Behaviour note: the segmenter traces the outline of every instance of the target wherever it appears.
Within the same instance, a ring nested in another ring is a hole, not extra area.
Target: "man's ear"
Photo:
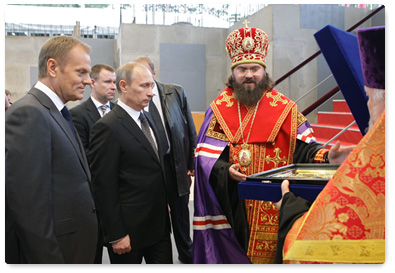
[[[122,92],[126,92],[127,82],[124,80],[120,80],[119,84],[121,91]]]
[[[49,60],[48,58],[47,65],[47,71],[48,75],[52,77],[56,77],[57,71],[59,69],[58,64],[56,60],[52,58],[50,58]]]

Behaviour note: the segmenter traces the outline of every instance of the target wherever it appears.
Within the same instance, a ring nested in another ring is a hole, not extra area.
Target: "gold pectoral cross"
[[[273,158],[268,155],[267,157],[266,155],[266,163],[273,162],[274,164],[274,168],[278,168],[279,163],[287,163],[287,160],[285,156],[282,159],[279,154],[282,152],[280,148],[275,148],[274,151],[276,154]]]

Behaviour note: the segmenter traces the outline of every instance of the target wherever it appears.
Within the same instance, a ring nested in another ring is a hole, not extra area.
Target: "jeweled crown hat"
[[[385,29],[384,25],[379,27],[360,28],[357,32],[359,47],[362,69],[364,80],[364,85],[371,88],[381,89],[385,89]]]
[[[256,28],[251,28],[246,24],[250,23],[245,19],[244,23],[246,27],[236,30],[235,30],[229,34],[226,40],[226,49],[230,58],[232,62],[232,69],[236,66],[243,63],[258,63],[262,65],[266,68],[265,58],[267,55],[269,48],[269,39],[266,33],[260,29]]]

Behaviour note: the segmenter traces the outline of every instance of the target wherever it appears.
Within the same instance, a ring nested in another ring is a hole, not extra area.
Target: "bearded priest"
[[[198,136],[195,159],[194,237],[194,263],[273,263],[277,244],[278,219],[279,211],[272,202],[253,200],[242,200],[238,198],[238,183],[244,180],[249,175],[294,163],[323,163],[327,162],[340,163],[349,150],[337,147],[330,152],[315,141],[314,133],[307,119],[298,110],[298,105],[273,88],[274,82],[267,72],[265,59],[269,48],[269,39],[265,32],[258,28],[248,27],[246,21],[246,27],[234,31],[226,38],[226,49],[232,63],[231,74],[224,90],[211,104],[205,114],[205,118]]]

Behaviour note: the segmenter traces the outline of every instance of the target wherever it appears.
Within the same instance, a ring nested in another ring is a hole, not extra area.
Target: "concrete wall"
[[[132,61],[140,56],[147,56],[151,58],[155,64],[157,71],[156,79],[160,81],[161,77],[160,48],[161,44],[166,44],[170,43],[177,44],[196,44],[205,45],[206,79],[206,104],[199,110],[204,112],[211,101],[224,89],[224,83],[227,78],[226,61],[227,57],[225,49],[225,41],[229,30],[217,28],[205,28],[197,27],[187,24],[179,24],[171,26],[142,25],[132,24],[122,24],[119,37],[118,50],[120,54],[120,65]],[[181,58],[174,58],[173,63],[174,66],[181,65],[184,60]],[[188,95],[188,86],[184,87]]]
[[[275,81],[319,50],[318,46],[313,35],[320,29],[329,24],[333,25],[339,28],[346,29],[357,22],[371,12],[370,10],[342,7],[338,5],[291,5],[279,4],[277,5],[270,5],[251,16],[247,17],[250,27],[258,27],[265,31],[270,40],[270,47],[268,55],[266,58],[267,67],[267,71]],[[279,91],[295,101],[319,83],[323,79],[329,75],[330,71],[323,57],[314,60],[275,87]],[[298,102],[299,109],[303,110],[312,103],[317,100],[317,91],[313,93]],[[332,78],[323,88],[318,97],[322,96],[337,84]],[[243,27],[242,22],[237,22],[229,31]],[[369,20],[362,27],[371,26],[370,20]],[[313,123],[315,119],[313,114],[310,118]],[[230,61],[228,61],[226,66],[230,67]]]
[[[25,95],[35,83],[38,79],[38,58],[40,50],[43,45],[49,38],[47,37],[25,37],[21,36],[17,37],[9,36],[5,36],[5,87],[12,92],[12,101],[15,101]],[[85,39],[80,39],[91,47],[91,60],[92,66],[99,63],[104,63],[115,67],[117,66],[116,57],[116,40],[98,39]],[[83,101],[87,99],[91,93],[90,85],[85,88]],[[66,105],[70,108],[80,103],[79,102],[70,102]]]
[[[161,65],[160,48],[161,44],[186,44],[205,45],[205,104],[200,111],[204,111],[225,87],[224,83],[230,74],[230,61],[225,49],[225,41],[228,34],[235,29],[243,27],[242,22],[238,22],[231,29],[213,28],[201,28],[186,24],[178,24],[170,26],[126,24],[121,25],[118,40],[83,39],[92,46],[92,64],[100,62],[110,63],[116,67],[140,56],[149,56],[155,63],[157,70],[157,79],[161,80]],[[341,7],[337,5],[270,5],[247,18],[250,22],[249,27],[259,27],[266,32],[271,42],[269,52],[266,61],[268,67],[267,72],[276,80],[310,56],[318,50],[313,34],[326,25],[330,24],[346,29],[353,25],[368,14],[371,10]],[[23,96],[30,88],[30,73],[31,67],[37,67],[38,52],[47,38],[33,37],[15,37],[5,36],[5,86],[13,92],[13,99],[17,99]],[[318,58],[283,82],[275,88],[295,101],[329,74],[325,60]],[[303,110],[318,98],[315,92],[299,102],[299,108]],[[384,11],[381,16],[374,17],[375,25],[384,25]],[[335,86],[333,80],[319,92],[325,93]],[[174,65],[182,64],[183,60],[174,58]],[[362,26],[372,26],[371,19]],[[310,121],[314,122],[314,117],[308,117]],[[187,93],[189,86],[184,86]],[[86,95],[90,93],[88,88]]]

